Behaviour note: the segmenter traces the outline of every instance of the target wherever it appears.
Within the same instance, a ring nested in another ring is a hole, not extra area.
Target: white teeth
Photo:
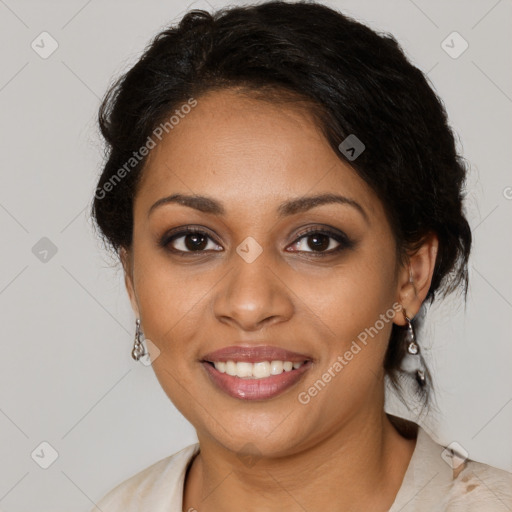
[[[252,364],[251,373],[251,374],[247,376],[252,376],[256,378],[264,378],[270,376],[270,363],[266,361],[264,362],[260,362]]]
[[[281,361],[272,361],[270,371],[271,375],[278,375],[282,373],[283,371],[283,362]]]
[[[252,364],[247,362],[237,362],[236,365],[236,375],[239,377],[251,377],[252,375]]]
[[[232,376],[236,376],[242,378],[260,379],[283,373],[283,371],[287,372],[300,368],[303,364],[303,362],[280,361],[274,360],[273,362],[265,361],[253,363],[240,361],[238,362],[231,361],[223,362],[215,362],[213,363],[216,369],[221,373],[225,373]]]
[[[222,373],[226,373],[226,363],[224,362],[219,362],[215,364],[216,369],[220,372]]]
[[[237,368],[236,363],[232,361],[229,361],[224,364],[226,365],[225,368],[226,372],[228,375],[235,376],[237,372]]]

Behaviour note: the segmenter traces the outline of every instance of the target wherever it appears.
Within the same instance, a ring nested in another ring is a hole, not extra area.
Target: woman
[[[152,365],[163,390],[196,430],[199,442],[154,464],[111,490],[96,506],[103,511],[294,511],[505,510],[512,507],[512,474],[467,459],[463,453],[437,445],[419,425],[384,413],[385,382],[405,393],[411,391],[426,412],[433,384],[415,334],[427,303],[458,290],[467,291],[471,232],[462,208],[466,170],[455,146],[444,108],[419,70],[410,64],[391,35],[380,35],[344,15],[319,4],[269,2],[258,5],[225,9],[214,14],[191,10],[178,25],[159,33],[137,64],[110,89],[100,110],[100,125],[109,154],[95,194],[93,215],[106,242],[119,254],[137,326],[132,357]]]

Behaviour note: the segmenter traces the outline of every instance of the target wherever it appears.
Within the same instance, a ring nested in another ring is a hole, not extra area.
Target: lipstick
[[[204,355],[201,362],[211,382],[216,388],[235,398],[249,400],[264,400],[278,396],[296,384],[310,368],[312,364],[312,357],[270,345],[252,346],[245,346],[237,345],[220,349]]]

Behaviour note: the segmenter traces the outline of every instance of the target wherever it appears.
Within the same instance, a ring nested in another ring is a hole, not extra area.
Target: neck
[[[223,511],[228,512],[244,510],[249,502],[253,510],[279,511],[284,510],[364,510],[386,511],[390,508],[400,487],[415,446],[415,439],[407,439],[398,432],[382,409],[378,414],[368,413],[349,422],[299,453],[284,457],[259,459],[253,464],[244,463],[236,454],[217,444],[206,436],[198,436],[201,449],[187,472],[183,510],[196,509],[201,512]]]

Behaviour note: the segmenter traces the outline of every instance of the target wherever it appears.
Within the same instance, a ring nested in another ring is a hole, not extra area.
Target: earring
[[[136,319],[136,331],[135,335],[134,346],[131,353],[132,357],[135,361],[139,361],[140,358],[145,355],[145,349],[142,343],[141,338],[140,319]]]
[[[426,367],[422,355],[421,355],[419,346],[416,341],[415,331],[410,318],[406,314],[405,309],[402,305],[402,310],[407,323],[407,333],[405,337],[405,342],[407,346],[407,352],[402,363],[402,369],[407,372],[413,374],[420,387],[424,387],[426,383]]]

